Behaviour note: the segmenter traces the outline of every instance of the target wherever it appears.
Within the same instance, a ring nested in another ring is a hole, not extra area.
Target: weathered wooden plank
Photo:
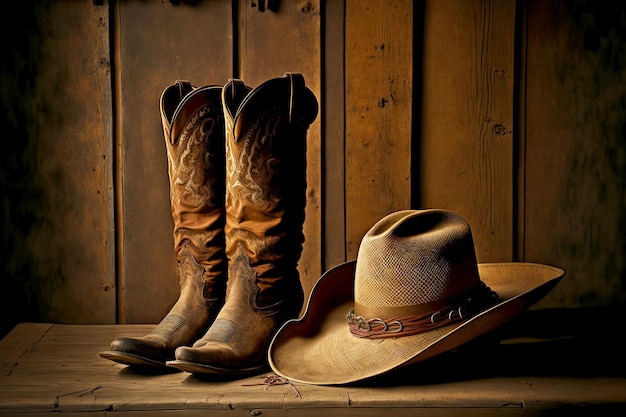
[[[11,337],[6,337],[0,340],[0,349],[2,361],[0,364],[0,378],[5,377],[11,374],[13,367],[17,365],[22,355],[36,343],[49,329],[53,327],[53,324],[21,323],[11,330]]]
[[[324,29],[324,85],[323,106],[324,110],[323,137],[323,209],[323,269],[327,270],[334,266],[346,261],[346,227],[345,198],[345,94],[344,65],[345,43],[345,5],[343,0],[331,0],[325,2],[324,11],[325,24]]]
[[[24,106],[18,113],[28,121],[27,131],[18,133],[32,144],[34,155],[16,155],[25,162],[32,158],[33,164],[30,171],[18,162],[31,184],[12,204],[21,202],[24,206],[12,208],[19,214],[30,213],[29,224],[20,224],[23,234],[2,233],[11,239],[11,250],[18,248],[7,275],[18,270],[20,283],[28,294],[28,316],[32,320],[81,323],[107,323],[115,320],[115,243],[114,239],[112,106],[108,8],[95,6],[89,2],[77,4],[69,1],[37,3],[21,17],[32,19],[23,25],[34,24],[26,35],[30,43],[26,60],[16,59],[16,68],[23,65],[18,81],[29,80],[11,101],[23,100]],[[3,304],[15,305],[17,299],[3,299]],[[6,140],[19,141],[23,138],[6,136]],[[28,259],[26,267],[19,264],[24,259]],[[20,304],[16,311],[20,314],[24,305]],[[10,291],[6,295],[13,297],[17,295]]]
[[[173,249],[173,224],[170,211],[166,153],[159,111],[159,98],[163,89],[178,79],[188,80],[197,86],[222,85],[232,76],[233,52],[232,3],[228,0],[191,3],[183,2],[120,2],[116,4],[117,44],[117,102],[119,130],[119,163],[120,209],[119,272],[121,296],[120,322],[149,323],[159,321],[178,297],[179,291]]]
[[[348,0],[346,4],[345,109],[346,148],[345,152],[346,222],[346,238],[347,258],[354,259],[363,236],[374,223],[392,211],[410,208],[411,194],[412,84],[412,34],[413,2],[407,0],[392,2],[367,2]]]
[[[318,408],[298,410],[288,409],[281,410],[275,409],[257,408],[250,410],[206,411],[202,410],[162,410],[156,411],[106,412],[100,413],[88,412],[71,413],[71,417],[81,417],[108,416],[113,415],[117,417],[148,417],[155,416],[160,417],[195,416],[204,415],[209,412],[212,417],[248,417],[253,415],[268,417],[281,416],[316,417],[322,412],[333,417],[378,417],[382,415],[392,417],[445,417],[456,416],[475,417],[510,416],[540,416],[550,412],[554,415],[571,415],[557,410],[542,410],[515,409],[511,410],[494,408],[461,409],[454,407],[416,410],[396,407],[386,407],[381,409],[370,409],[354,408],[350,409],[332,408],[326,408],[322,410]],[[577,411],[587,415],[601,415],[606,412],[618,415],[622,408],[613,406],[591,406]],[[12,417],[39,417],[50,416],[50,413],[20,413],[9,415]],[[4,415],[0,410],[0,416]]]
[[[254,87],[271,78],[282,77],[285,72],[298,72],[303,74],[306,84],[317,96],[320,106],[320,113],[308,130],[307,143],[307,197],[304,228],[305,240],[302,254],[298,267],[305,294],[309,293],[311,288],[321,274],[322,262],[322,206],[321,163],[322,159],[321,132],[321,122],[323,111],[321,98],[321,5],[319,1],[276,2],[280,4],[277,12],[267,9],[260,11],[258,3],[240,0],[238,4],[241,18],[241,31],[239,35],[241,47],[239,64],[241,77],[247,85]]]
[[[624,289],[626,234],[626,145],[624,139],[624,122],[626,118],[626,53],[623,47],[626,35],[620,19],[626,18],[626,7],[621,3],[585,1],[571,3],[548,0],[526,2],[526,43],[525,102],[526,125],[525,138],[525,198],[523,240],[523,259],[559,265],[566,270],[567,278],[543,301],[544,305],[582,306],[605,305],[624,306],[626,301]]]
[[[0,357],[12,365],[0,374],[0,415],[45,415],[50,413],[133,416],[211,413],[218,416],[261,415],[319,415],[326,412],[335,415],[375,415],[382,412],[391,415],[540,415],[566,407],[569,413],[582,410],[616,411],[626,409],[626,383],[620,370],[624,363],[620,356],[624,345],[612,337],[613,349],[573,338],[561,338],[555,343],[549,338],[563,334],[562,329],[537,329],[544,339],[514,339],[486,353],[469,352],[464,356],[449,356],[441,362],[410,368],[384,378],[351,386],[328,387],[302,384],[265,386],[262,382],[264,374],[240,379],[200,378],[181,372],[161,375],[136,373],[124,366],[100,358],[97,354],[112,338],[142,334],[150,330],[154,325],[94,325],[88,326],[35,324],[21,324],[0,342]],[[583,350],[593,356],[603,352],[611,357],[587,366],[571,367],[569,361]],[[443,363],[454,366],[443,369]]]
[[[513,256],[513,138],[515,1],[472,0],[455,0],[451,1],[427,1],[425,8],[421,158],[419,162],[421,175],[421,206],[452,209],[466,218],[472,227],[478,259],[482,262],[511,260]]]

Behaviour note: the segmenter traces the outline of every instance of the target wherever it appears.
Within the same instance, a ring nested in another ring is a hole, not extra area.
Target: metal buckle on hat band
[[[450,309],[446,315],[445,310],[439,310],[435,312],[430,315],[430,323],[435,324],[446,321],[451,323],[461,320],[469,315],[469,311],[462,306],[458,306],[460,307]]]
[[[350,322],[350,327],[354,326],[360,330],[365,332],[376,331],[380,331],[390,333],[401,333],[404,329],[404,324],[398,320],[390,320],[387,322],[379,318],[376,318],[367,320],[360,316],[355,316],[353,308],[347,316]]]
[[[361,338],[373,338],[396,337],[416,334],[468,319],[481,311],[494,304],[498,298],[497,294],[487,287],[482,282],[478,286],[471,290],[459,305],[451,306],[424,314],[401,317],[395,317],[384,320],[380,318],[367,319],[356,315],[353,308],[346,316],[352,334]]]

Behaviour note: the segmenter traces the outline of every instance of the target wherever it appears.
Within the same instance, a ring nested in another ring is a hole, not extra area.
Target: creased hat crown
[[[385,316],[389,309],[409,309],[408,313],[420,313],[420,307],[447,301],[474,288],[480,282],[471,231],[467,222],[456,213],[445,210],[406,210],[394,213],[382,219],[371,228],[362,240],[359,250],[355,274],[355,313],[368,317]]]

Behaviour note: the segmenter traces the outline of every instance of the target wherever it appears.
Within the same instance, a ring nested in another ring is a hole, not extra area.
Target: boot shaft
[[[227,143],[226,244],[227,256],[231,265],[231,271],[246,269],[241,263],[248,263],[253,270],[259,291],[258,305],[268,305],[281,297],[272,293],[283,293],[285,288],[301,287],[297,267],[304,239],[302,229],[304,221],[306,198],[306,138],[308,128],[317,115],[318,108],[315,96],[305,85],[301,74],[287,74],[283,77],[270,80],[252,90],[237,80],[232,80],[224,87],[223,96]]]
[[[222,297],[225,278],[226,268],[224,227],[225,221],[225,141],[223,113],[221,99],[222,88],[214,86],[196,88],[187,81],[179,81],[164,90],[161,99],[161,115],[167,151],[171,209],[174,226],[174,248],[179,267],[186,268],[181,262],[195,261],[203,279],[212,285],[205,285],[204,295],[208,298]],[[183,249],[188,250],[193,256],[182,256]],[[184,274],[178,274],[182,280]]]

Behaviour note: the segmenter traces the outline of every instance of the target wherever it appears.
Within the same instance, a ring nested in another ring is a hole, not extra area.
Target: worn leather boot
[[[206,334],[191,347],[181,347],[176,350],[176,360],[166,364],[188,372],[231,375],[241,375],[257,373],[265,370],[268,345],[277,328],[287,320],[298,316],[303,304],[303,291],[297,267],[302,251],[304,214],[306,199],[306,137],[308,128],[317,116],[318,106],[315,96],[306,86],[302,74],[288,73],[281,78],[271,79],[252,91],[239,80],[232,80],[224,87],[223,96],[227,136],[226,249],[229,266],[229,278],[225,305]]]
[[[117,339],[112,341],[109,351],[100,353],[101,356],[119,363],[172,370],[164,366],[166,361],[174,359],[175,348],[184,345],[190,345],[205,333],[223,305],[225,297],[227,262],[225,252],[225,139],[223,113],[221,99],[222,88],[211,86],[196,88],[186,81],[179,81],[164,90],[160,100],[162,121],[165,138],[169,171],[171,208],[174,225],[174,247],[180,291],[179,299],[153,331],[142,337]]]

